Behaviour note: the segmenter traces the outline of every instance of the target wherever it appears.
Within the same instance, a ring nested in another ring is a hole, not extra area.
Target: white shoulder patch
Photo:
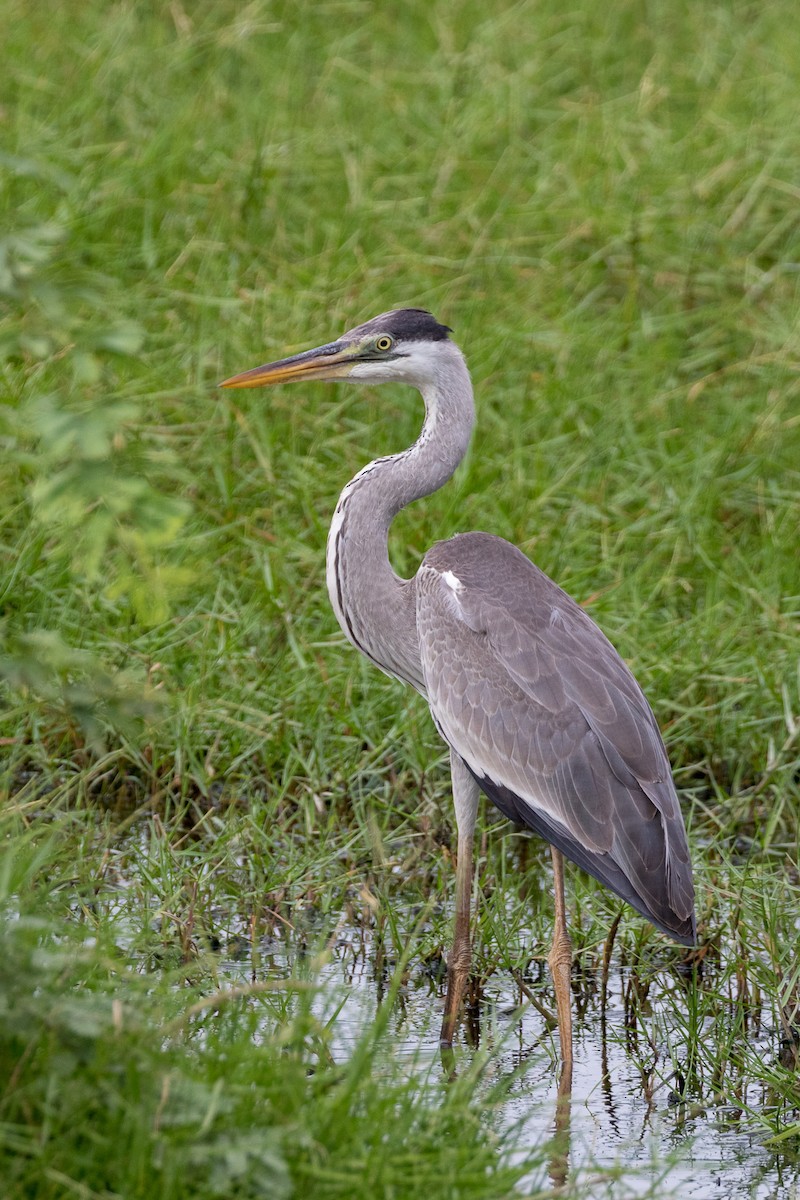
[[[442,573],[441,577],[446,584],[453,592],[457,594],[465,590],[465,586],[452,571],[448,570]]]

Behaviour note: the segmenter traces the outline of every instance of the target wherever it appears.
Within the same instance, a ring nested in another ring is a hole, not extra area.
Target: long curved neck
[[[437,490],[450,478],[466,452],[474,422],[473,394],[469,374],[458,348],[450,342],[447,353],[429,379],[413,380],[425,400],[426,417],[419,439],[406,451],[370,462],[346,486],[340,496],[329,532],[327,555],[327,579],[330,601],[347,638],[380,668],[424,691],[416,626],[414,580],[401,579],[392,568],[388,552],[388,533],[393,518],[408,504]]]

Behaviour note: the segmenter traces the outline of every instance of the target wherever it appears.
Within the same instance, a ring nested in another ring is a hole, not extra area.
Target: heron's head
[[[449,339],[449,328],[438,323],[429,312],[419,309],[399,309],[380,315],[343,334],[338,340],[275,362],[263,365],[226,379],[219,386],[226,388],[245,388],[301,380],[350,380],[356,382],[407,382],[418,387],[423,386],[436,374],[437,364],[452,353],[461,354]]]

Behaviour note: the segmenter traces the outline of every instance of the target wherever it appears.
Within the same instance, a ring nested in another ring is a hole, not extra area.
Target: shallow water
[[[728,1091],[735,1073],[736,1106],[711,1103],[710,1073],[721,1054],[713,1028],[692,1032],[687,1014],[691,981],[666,960],[662,967],[650,961],[641,974],[621,964],[615,950],[604,997],[599,969],[574,970],[575,1066],[567,1132],[562,1109],[560,1134],[555,1138],[559,1036],[525,998],[509,973],[494,971],[461,1027],[454,1051],[455,1070],[462,1073],[478,1054],[484,1060],[481,1087],[506,1082],[505,1096],[491,1123],[512,1132],[520,1161],[535,1163],[521,1194],[546,1191],[566,1179],[583,1200],[678,1197],[684,1200],[800,1200],[800,1157],[791,1142],[769,1147],[767,1124],[759,1120],[774,1102],[762,1080],[769,1073],[728,1072]],[[233,983],[291,977],[309,979],[317,986],[312,1002],[314,1015],[329,1028],[329,1051],[336,1062],[346,1062],[389,993],[394,965],[383,957],[383,948],[368,926],[348,922],[344,914],[331,936],[332,920],[301,904],[293,915],[298,933],[282,921],[253,948],[248,925],[223,908],[213,910],[214,942],[223,944],[216,970]],[[404,934],[413,949],[382,1040],[383,1054],[426,1088],[440,1089],[446,1076],[438,1044],[444,988],[413,952],[416,912],[408,911]],[[747,1048],[756,1063],[773,1064],[780,1035],[771,1025],[768,1004],[751,1024]],[[124,869],[107,873],[120,943],[126,943],[128,877]],[[713,994],[722,1013],[734,1007],[720,962],[709,966],[701,986]],[[526,985],[547,1008],[554,1007],[546,973]],[[683,1089],[680,1075],[690,1076],[689,1060],[697,1046],[704,1065]],[[520,929],[522,944],[535,944],[533,930]],[[402,928],[404,914],[393,914]],[[730,1042],[741,1055],[741,1042]]]
[[[599,981],[592,979],[579,1000],[575,1037],[576,1058],[568,1133],[554,1141],[557,1082],[557,1032],[549,1031],[541,1015],[522,999],[514,980],[499,973],[491,976],[469,1026],[461,1029],[455,1052],[456,1071],[485,1049],[492,1052],[484,1073],[485,1087],[505,1077],[510,1085],[497,1122],[513,1130],[523,1159],[527,1148],[550,1145],[541,1167],[531,1173],[526,1189],[534,1192],[568,1178],[590,1199],[675,1196],[692,1200],[722,1200],[745,1197],[755,1200],[799,1200],[800,1166],[789,1153],[768,1149],[764,1129],[745,1110],[764,1103],[760,1085],[740,1097],[742,1108],[704,1106],[699,1095],[680,1102],[670,1052],[679,1066],[687,1051],[685,1028],[681,1025],[684,985],[668,968],[651,978],[647,998],[634,1021],[630,996],[634,973],[619,967],[610,974],[605,1006],[601,1000]],[[346,1060],[388,988],[385,968],[376,973],[373,947],[367,932],[343,926],[316,978],[321,987],[313,1002],[315,1015],[324,1022],[332,1018],[330,1049],[336,1061]],[[412,965],[394,1003],[386,1039],[387,1052],[410,1073],[439,1087],[444,1074],[437,1039],[443,1004],[441,989],[423,969]],[[280,938],[265,939],[259,977],[297,973],[300,951]],[[229,959],[226,968],[238,981],[250,966]],[[764,1056],[775,1053],[773,1031],[762,1032]],[[479,1042],[470,1046],[467,1034]]]

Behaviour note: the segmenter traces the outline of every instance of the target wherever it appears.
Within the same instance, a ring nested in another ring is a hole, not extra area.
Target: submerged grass
[[[385,1171],[378,1195],[443,1194],[457,1165],[465,1195],[499,1195],[511,1185],[504,1153],[482,1155],[464,1088],[420,1092],[383,1068],[369,1032],[347,1063],[327,1061],[326,1030],[311,1022],[304,989],[258,992],[195,1017],[196,1037],[167,1033],[196,1002],[231,982],[218,956],[233,945],[256,983],[304,974],[304,954],[347,936],[369,961],[378,995],[411,947],[401,986],[435,997],[449,911],[453,822],[441,750],[422,702],[380,679],[343,644],[324,596],[324,538],[338,489],[367,458],[412,441],[422,414],[404,391],[318,388],[220,398],[212,384],[234,371],[325,338],[392,305],[424,304],[454,328],[474,372],[480,422],[474,448],[450,487],[399,517],[392,550],[398,570],[411,571],[434,539],[482,527],[512,539],[589,608],[643,681],[664,730],[692,833],[705,957],[699,977],[681,984],[677,954],[630,912],[620,919],[609,986],[623,1014],[616,1035],[639,1070],[642,1103],[675,1089],[676,1071],[695,1113],[721,1110],[757,1125],[785,1166],[797,1136],[797,943],[800,666],[798,334],[800,30],[788,2],[558,4],[550,0],[484,6],[467,0],[381,10],[359,3],[131,3],[40,6],[5,0],[0,103],[0,439],[0,662],[3,801],[19,825],[8,828],[7,893],[25,920],[6,927],[7,1010],[22,1014],[4,1037],[6,1161],[19,1194],[198,1194],[252,1194],[261,1153],[275,1194],[358,1195],[344,1179]],[[548,998],[539,970],[551,923],[545,857],[487,812],[477,887],[481,898],[476,958],[485,989]],[[587,1040],[600,1019],[603,943],[619,906],[577,871],[570,878],[579,1026]],[[81,1034],[54,1017],[60,1000],[91,1026]],[[552,1063],[552,1037],[539,1022],[534,1049]],[[111,1151],[121,1135],[131,1139],[130,1168]],[[120,1037],[132,1064],[123,1078],[114,1064]],[[598,1177],[565,1185],[598,1196]],[[404,1137],[421,1165],[401,1159]]]
[[[376,1071],[373,1056],[391,1006],[391,992],[373,1027],[365,1031],[348,1062],[337,1064],[330,1058],[329,1033],[312,1012],[313,978],[244,984],[201,994],[174,970],[142,975],[96,922],[58,925],[35,895],[42,878],[63,869],[64,839],[16,832],[12,864],[8,845],[3,853],[3,906],[0,1060],[4,1087],[0,1103],[0,1170],[4,1197],[123,1196],[251,1197],[412,1195],[420,1188],[439,1197],[506,1195],[521,1172],[498,1161],[499,1138],[486,1127],[500,1096],[496,1088],[475,1102],[476,1069],[449,1086],[407,1077],[387,1065]]]

